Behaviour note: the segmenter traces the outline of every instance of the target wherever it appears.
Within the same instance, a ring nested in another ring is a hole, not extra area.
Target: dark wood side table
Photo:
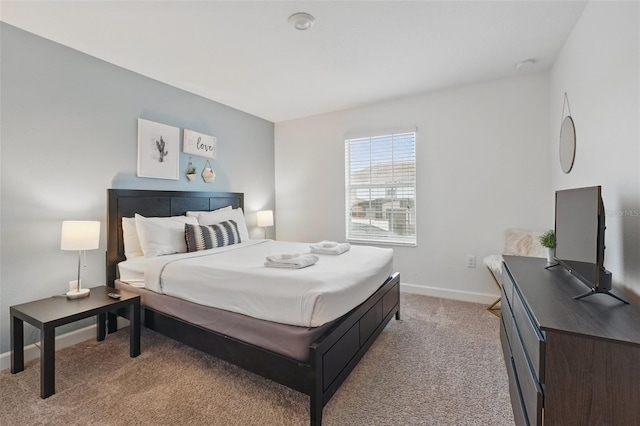
[[[24,370],[24,334],[23,325],[25,321],[41,330],[41,385],[40,396],[44,399],[55,393],[55,327],[93,316],[97,316],[97,341],[103,341],[106,336],[106,314],[124,308],[130,307],[130,357],[137,357],[140,353],[140,296],[126,291],[120,291],[110,287],[101,286],[92,288],[89,297],[71,300],[67,300],[65,296],[56,296],[10,307],[11,345],[11,373],[15,374]],[[112,299],[106,295],[111,292],[115,292],[121,295],[121,299]]]

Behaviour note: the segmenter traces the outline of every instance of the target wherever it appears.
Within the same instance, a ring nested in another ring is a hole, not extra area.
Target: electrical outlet
[[[472,255],[467,255],[467,264],[466,264],[468,268],[475,268],[476,266],[476,256]]]
[[[69,281],[69,291],[73,291],[77,289],[77,280],[72,280],[74,281]],[[80,282],[81,284],[81,279]]]

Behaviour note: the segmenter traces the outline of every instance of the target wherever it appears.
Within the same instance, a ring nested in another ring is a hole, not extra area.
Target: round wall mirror
[[[562,123],[559,142],[559,155],[561,167],[564,173],[569,173],[571,170],[575,159],[576,141],[575,129],[574,122],[571,116],[566,116]]]

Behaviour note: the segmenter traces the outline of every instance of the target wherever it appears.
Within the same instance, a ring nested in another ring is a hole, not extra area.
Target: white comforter
[[[365,300],[377,289],[393,271],[393,250],[364,246],[352,246],[351,250],[340,255],[319,255],[320,259],[315,265],[301,269],[269,268],[264,266],[266,256],[287,252],[300,254],[309,252],[309,244],[262,240],[250,240],[240,244],[210,250],[146,259],[144,279],[147,289],[205,305],[227,310],[270,321],[299,326],[315,327],[340,317]]]

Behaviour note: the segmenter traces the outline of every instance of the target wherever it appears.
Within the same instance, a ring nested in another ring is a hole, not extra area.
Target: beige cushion
[[[505,244],[503,254],[508,255],[535,257],[546,257],[545,251],[538,238],[543,234],[540,232],[524,230],[525,229],[510,228],[505,231]],[[488,256],[483,259],[483,263],[493,274],[500,285],[502,284],[502,265],[503,259],[502,255],[493,254]]]
[[[505,231],[505,244],[503,254],[509,255],[537,257],[545,257],[545,252],[539,240],[539,236],[543,233],[514,228],[510,228]]]

